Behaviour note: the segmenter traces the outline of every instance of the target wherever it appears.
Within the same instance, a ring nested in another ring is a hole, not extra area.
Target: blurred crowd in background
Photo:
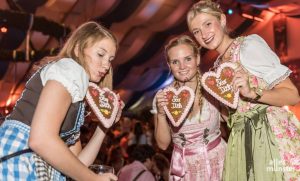
[[[119,180],[125,179],[120,175],[120,170],[136,161],[146,165],[147,169],[151,172],[154,178],[159,181],[168,180],[168,176],[173,145],[170,145],[167,150],[162,150],[158,148],[154,136],[154,124],[153,116],[150,112],[151,107],[146,107],[138,112],[134,112],[127,111],[123,112],[120,121],[114,124],[107,132],[106,137],[99,152],[98,156],[94,164],[104,164],[114,167],[115,173],[119,175]],[[98,123],[94,115],[88,113],[86,117],[85,123],[81,128],[81,139],[83,146],[87,143]],[[226,141],[228,136],[228,131],[225,123],[221,123],[222,136]]]

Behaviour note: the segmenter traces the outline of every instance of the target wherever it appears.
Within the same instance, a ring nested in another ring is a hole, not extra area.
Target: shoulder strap
[[[9,159],[20,155],[26,153],[32,152],[33,151],[29,148],[27,149],[21,150],[8,155],[4,156],[0,158],[0,163],[5,161]]]
[[[144,170],[140,171],[132,181],[137,181],[137,179],[147,170]]]
[[[240,63],[240,49],[244,40],[245,37],[241,36],[243,37],[239,37],[234,40],[233,50],[232,54],[233,52],[233,62],[236,63]]]

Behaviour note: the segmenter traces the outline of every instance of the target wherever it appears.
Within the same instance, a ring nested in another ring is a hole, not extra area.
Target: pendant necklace
[[[226,48],[224,52],[218,56],[215,62],[214,63],[213,69],[214,67],[214,69],[218,67],[220,64],[220,62],[222,62],[223,57],[229,49],[235,40],[233,39],[230,43]]]

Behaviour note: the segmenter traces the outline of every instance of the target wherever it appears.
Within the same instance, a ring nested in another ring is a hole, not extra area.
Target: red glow
[[[2,33],[7,33],[8,29],[5,27],[1,27],[0,30]]]
[[[12,98],[11,97],[7,99],[9,100],[6,101],[6,106],[10,106],[11,102],[12,102]]]

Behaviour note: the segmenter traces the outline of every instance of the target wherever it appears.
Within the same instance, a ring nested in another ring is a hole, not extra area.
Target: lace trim
[[[60,137],[65,137],[78,132],[80,131],[80,127],[83,125],[84,121],[84,116],[85,106],[84,102],[81,102],[78,110],[77,117],[75,121],[76,121],[74,127],[70,130],[66,132],[62,133],[60,133]]]
[[[244,40],[244,36],[240,36],[240,37],[235,38],[231,44],[229,45],[228,50],[227,50],[223,53],[226,53],[226,51],[229,51],[230,55],[230,59],[233,59],[235,53],[239,53],[239,49],[236,48],[241,44],[242,44],[243,40]],[[215,69],[220,66],[222,58],[223,55],[220,54],[215,61],[213,67],[213,69]]]
[[[278,78],[274,81],[268,86],[268,89],[271,89],[278,84],[284,80],[288,77],[289,77],[289,75],[293,72],[289,70],[287,70],[282,76]]]
[[[65,141],[66,145],[71,146],[69,145],[74,145],[80,137],[80,132],[74,134]]]

